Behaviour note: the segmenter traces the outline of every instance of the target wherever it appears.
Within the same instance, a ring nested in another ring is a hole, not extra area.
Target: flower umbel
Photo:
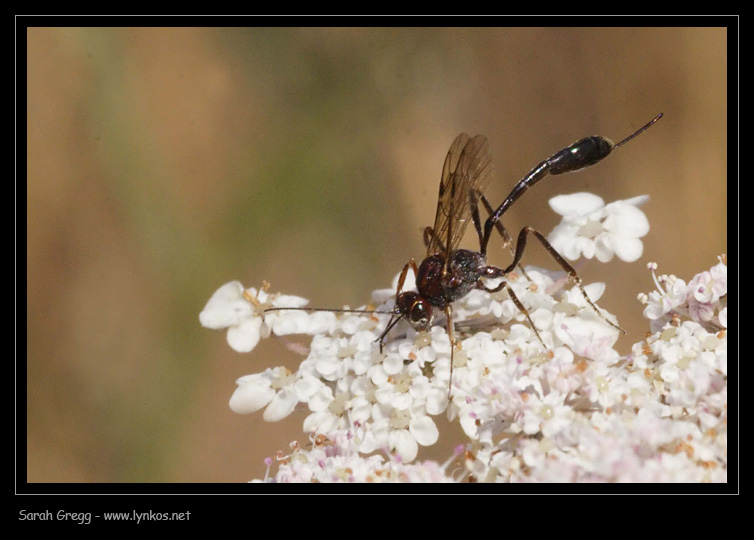
[[[720,264],[686,282],[670,276],[654,276],[658,290],[642,297],[654,335],[635,345],[627,357],[614,350],[619,331],[595,314],[578,290],[553,286],[562,276],[528,266],[524,276],[512,271],[505,278],[529,313],[547,349],[504,289],[493,294],[477,289],[453,304],[456,342],[451,390],[449,396],[451,345],[441,316],[428,332],[418,332],[401,320],[386,337],[382,353],[377,343],[394,310],[395,288],[375,291],[367,313],[308,312],[295,310],[265,311],[272,307],[303,307],[307,300],[228,283],[216,291],[199,317],[204,326],[228,329],[228,341],[236,351],[251,350],[259,340],[274,335],[303,334],[312,336],[307,355],[294,372],[279,366],[239,378],[229,406],[241,415],[264,409],[263,419],[276,422],[299,409],[306,413],[302,426],[311,443],[277,454],[264,481],[292,482],[451,481],[727,481],[727,268],[722,257]],[[418,460],[422,448],[440,440],[439,414],[459,423],[467,439],[445,465]],[[594,303],[603,292],[602,283],[584,287]]]

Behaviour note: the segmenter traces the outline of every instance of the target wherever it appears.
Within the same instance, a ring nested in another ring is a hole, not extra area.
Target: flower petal
[[[422,415],[413,418],[410,422],[409,427],[409,431],[420,445],[425,446],[430,446],[436,443],[439,438],[439,432],[437,427],[434,422],[429,416]]]
[[[260,338],[260,331],[262,324],[262,319],[258,317],[254,317],[241,321],[239,325],[232,326],[228,329],[227,340],[230,346],[235,350],[242,353],[249,352],[254,349]]]
[[[648,220],[645,214],[638,208],[622,201],[617,201],[607,206],[605,210],[606,216],[604,223],[604,228],[615,235],[637,238],[643,237],[648,233],[650,228]]]
[[[596,195],[584,192],[565,195],[561,195],[554,197],[549,200],[549,204],[552,210],[566,218],[571,217],[589,214],[602,208],[605,205],[603,199]]]
[[[613,247],[616,255],[622,260],[626,262],[633,262],[639,259],[643,252],[643,242],[637,238],[629,238],[623,237],[621,238],[615,238],[613,242]]]
[[[418,445],[413,435],[408,430],[403,429],[399,430],[390,431],[389,438],[390,447],[395,449],[401,460],[406,463],[414,460],[418,452]]]
[[[294,391],[288,391],[284,389],[277,393],[265,410],[263,414],[263,419],[268,422],[275,422],[281,420],[289,415],[294,409],[298,402],[297,396]]]
[[[239,385],[231,397],[229,403],[230,409],[239,414],[248,414],[256,411],[267,405],[274,397],[276,393],[274,389],[270,388],[268,381],[257,378],[251,379],[247,382],[241,383],[242,378],[237,381]]]

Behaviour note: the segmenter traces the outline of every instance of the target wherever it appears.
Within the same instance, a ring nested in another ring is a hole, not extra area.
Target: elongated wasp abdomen
[[[593,165],[605,158],[612,150],[614,146],[609,139],[601,136],[591,136],[580,140],[567,147],[553,155],[547,162],[549,165],[549,173],[555,175],[577,171]]]
[[[609,155],[614,149],[619,147],[635,137],[647,129],[663,116],[660,112],[655,118],[623,140],[616,144],[606,137],[600,136],[592,136],[581,139],[551,156],[546,162],[549,166],[549,173],[555,175],[577,171],[595,164]]]
[[[487,245],[491,236],[493,228],[507,210],[525,191],[548,175],[557,175],[581,170],[599,162],[609,155],[612,151],[628,142],[649,128],[662,117],[664,113],[660,113],[649,122],[615,145],[608,138],[601,136],[592,136],[581,139],[557,152],[532,169],[528,174],[517,183],[503,202],[489,217],[485,223],[480,245],[480,252],[486,255]]]

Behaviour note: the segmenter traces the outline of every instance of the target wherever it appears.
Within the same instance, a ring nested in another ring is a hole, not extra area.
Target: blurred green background
[[[583,136],[599,134],[618,141],[662,111],[666,116],[655,127],[590,170],[538,183],[505,216],[506,227],[515,232],[527,224],[547,233],[559,220],[546,203],[554,194],[590,191],[610,201],[648,193],[652,199],[643,207],[652,227],[639,262],[587,263],[578,270],[586,282],[606,281],[609,286],[599,305],[615,314],[630,333],[617,344],[623,354],[648,331],[635,295],[653,288],[645,262],[658,261],[660,271],[687,279],[714,264],[727,247],[727,31],[719,28],[305,28],[34,28],[27,31],[28,216],[27,221],[27,481],[32,482],[241,482],[264,476],[263,458],[303,438],[299,413],[278,424],[265,424],[260,413],[239,417],[227,408],[236,377],[281,364],[295,367],[300,358],[272,339],[245,356],[230,350],[223,333],[201,328],[197,316],[212,293],[232,278],[252,287],[269,280],[273,290],[309,297],[315,306],[361,305],[372,290],[386,287],[408,259],[425,254],[420,230],[433,221],[441,166],[451,141],[461,131],[488,136],[497,169],[488,196],[496,204],[530,168],[555,151]],[[421,457],[446,458],[459,441],[452,431]],[[543,249],[532,243],[524,262],[555,267]],[[490,263],[507,264],[510,255],[492,247]]]

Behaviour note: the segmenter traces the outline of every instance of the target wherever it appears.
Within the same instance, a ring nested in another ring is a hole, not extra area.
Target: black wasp
[[[504,213],[527,189],[546,176],[578,171],[595,164],[650,127],[662,117],[662,113],[617,144],[602,136],[592,136],[581,139],[554,154],[535,167],[515,185],[511,192],[497,208],[493,209],[483,193],[491,178],[493,169],[488,140],[482,134],[471,137],[464,133],[457,136],[451,145],[443,166],[434,226],[425,228],[423,236],[428,252],[418,268],[413,258],[405,265],[399,277],[396,293],[396,308],[390,312],[391,319],[379,339],[381,349],[388,332],[401,320],[405,318],[416,331],[426,331],[432,326],[435,309],[444,310],[451,347],[449,388],[452,382],[455,343],[452,303],[463,298],[474,288],[494,293],[505,288],[518,309],[525,315],[536,335],[542,341],[527,311],[507,282],[503,280],[497,287],[487,288],[483,279],[504,278],[519,265],[525,249],[528,235],[532,233],[576,284],[587,302],[602,318],[615,328],[623,330],[604,316],[586,294],[580,278],[572,266],[555,250],[541,233],[528,226],[521,229],[513,250],[513,242],[500,221]],[[486,264],[487,247],[494,228],[513,252],[513,262],[504,269]],[[457,249],[469,220],[473,221],[480,247],[479,251]],[[416,291],[402,291],[409,268],[416,277]],[[489,214],[482,226],[479,209],[480,201]],[[380,313],[374,311],[337,309],[330,311]],[[310,311],[321,311],[317,308],[298,308]]]

